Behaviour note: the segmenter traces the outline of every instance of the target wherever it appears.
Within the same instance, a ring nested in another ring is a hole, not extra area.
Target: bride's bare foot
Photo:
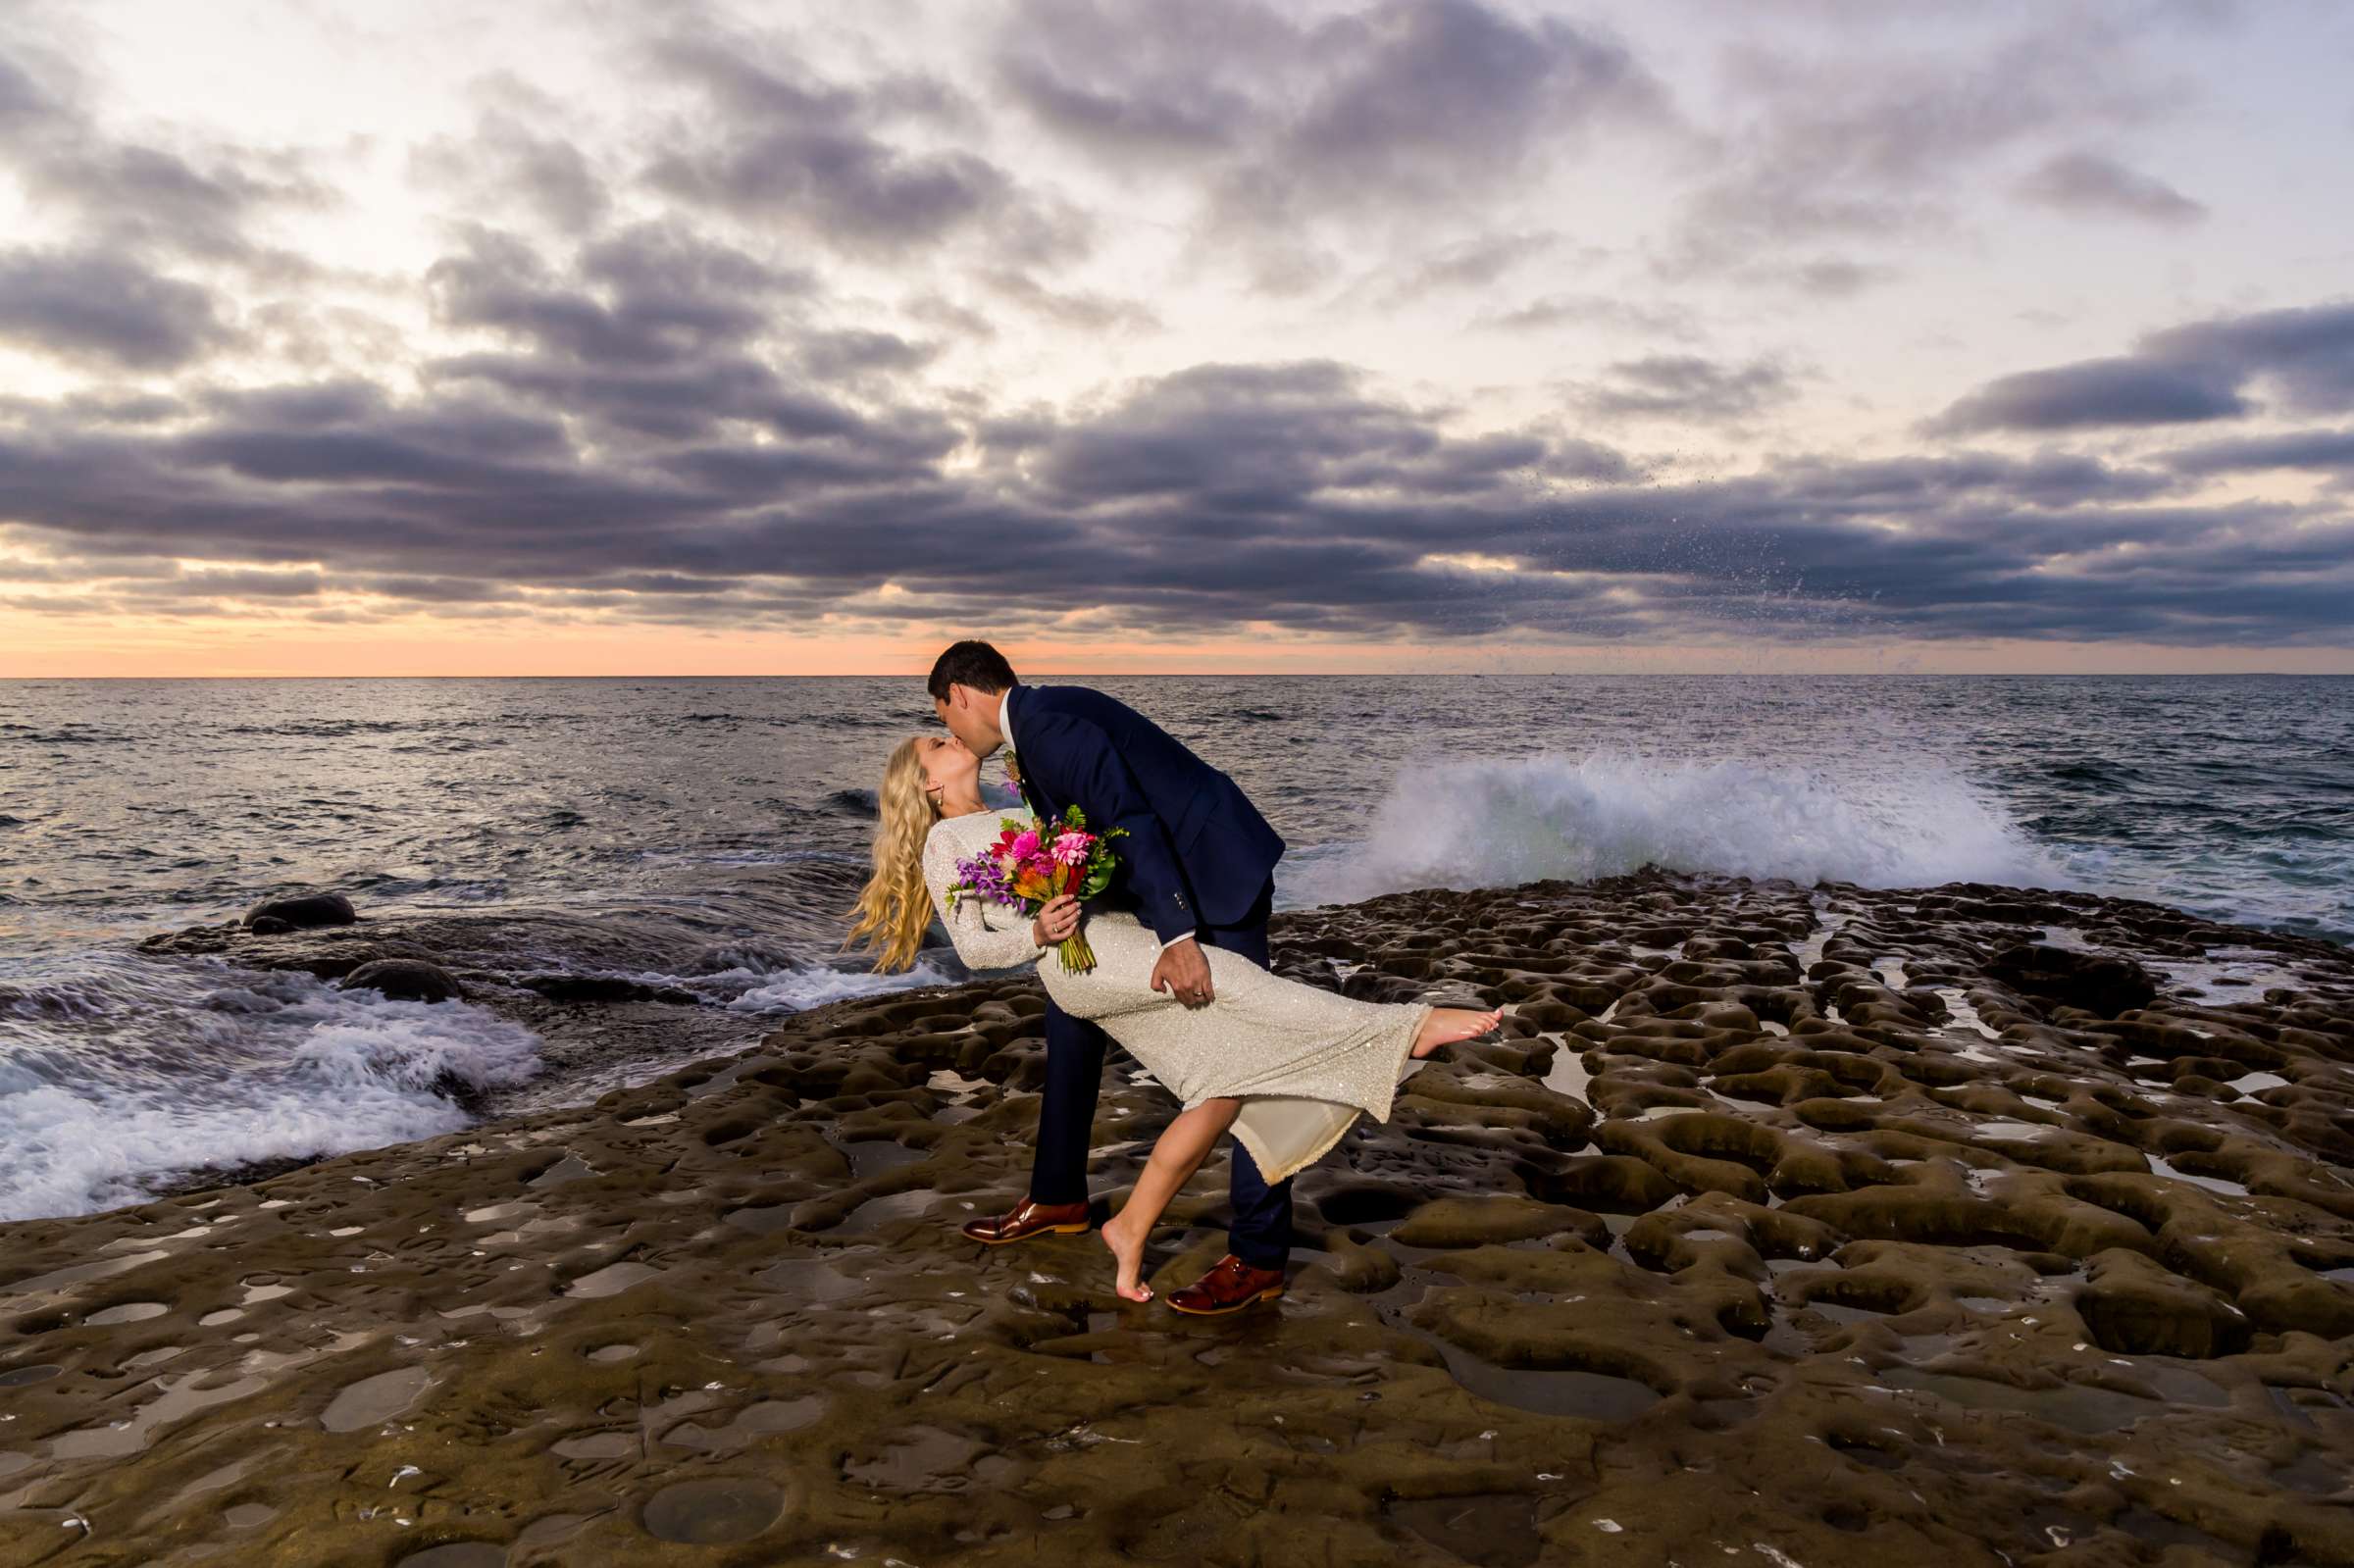
[[[1145,1302],[1153,1298],[1153,1290],[1141,1282],[1141,1268],[1147,1237],[1141,1234],[1131,1236],[1124,1214],[1115,1217],[1102,1226],[1099,1234],[1106,1246],[1114,1255],[1117,1266],[1116,1291],[1122,1298],[1135,1302]]]
[[[1502,1010],[1482,1012],[1457,1008],[1438,1008],[1433,1010],[1421,1027],[1410,1053],[1416,1059],[1426,1058],[1445,1045],[1488,1034],[1501,1026]]]

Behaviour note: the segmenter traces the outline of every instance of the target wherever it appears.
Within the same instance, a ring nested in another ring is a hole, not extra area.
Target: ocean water
[[[465,1126],[452,1087],[554,1093],[531,1032],[479,1006],[403,1004],[291,976],[132,951],[142,935],[234,915],[259,897],[298,887],[339,887],[368,914],[465,911],[504,916],[494,967],[607,972],[687,986],[745,1022],[878,987],[954,978],[947,953],[910,976],[878,980],[839,954],[844,912],[862,877],[876,775],[896,738],[935,723],[916,680],[0,681],[0,1219],[132,1202],[177,1170],[376,1146]],[[1643,866],[1898,887],[1963,880],[2130,894],[2264,927],[2354,939],[2354,678],[1265,677],[1100,680],[1235,776],[1289,840],[1278,903],[1295,907],[1429,885],[1466,887],[1617,874]]]

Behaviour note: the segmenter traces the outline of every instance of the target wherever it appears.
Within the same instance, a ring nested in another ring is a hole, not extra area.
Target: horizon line
[[[1040,674],[1055,678],[1077,676],[1110,679],[1347,679],[1408,681],[1443,679],[1766,679],[1815,678],[1917,680],[2084,679],[2354,679],[2354,672],[2269,670],[2232,671],[2168,670],[2089,672],[2066,670],[1993,671],[1756,671],[1734,670],[1662,671],[1456,671],[1452,672],[1180,670],[1138,672],[1088,670],[1049,670]],[[870,672],[780,673],[385,674],[208,674],[0,676],[0,683],[276,681],[292,682],[517,680],[543,681],[923,680],[922,672],[877,671]]]

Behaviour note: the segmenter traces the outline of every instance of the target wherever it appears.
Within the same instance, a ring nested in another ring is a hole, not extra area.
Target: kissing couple
[[[1266,967],[1273,868],[1286,846],[1234,782],[1126,704],[1084,686],[1022,686],[1004,657],[986,641],[959,641],[938,657],[927,685],[948,734],[912,736],[896,746],[884,769],[871,877],[858,901],[851,940],[869,945],[879,971],[911,969],[937,913],[965,965],[982,971],[1034,964],[1084,926],[1097,965],[1084,971],[1045,962],[1047,1068],[1029,1193],[1007,1213],[967,1222],[964,1234],[990,1245],[1087,1229],[1087,1165],[1105,1045],[1114,1038],[1184,1105],[1156,1142],[1123,1209],[1101,1229],[1123,1299],[1150,1301],[1142,1265],[1151,1226],[1225,1133],[1233,1132],[1231,1250],[1198,1282],[1169,1294],[1170,1307],[1200,1316],[1233,1312],[1281,1295],[1291,1234],[1291,1178],[1325,1154],[1362,1114],[1387,1121],[1397,1085],[1414,1060],[1498,1028],[1500,1012],[1356,1000],[1273,975]],[[1093,834],[1120,833],[1121,871],[1108,891],[1085,904],[1065,894],[1032,916],[969,895],[954,897],[959,864],[998,844],[1000,817],[980,796],[979,766],[1001,746],[1013,750],[1025,804],[1048,824],[1076,806]]]

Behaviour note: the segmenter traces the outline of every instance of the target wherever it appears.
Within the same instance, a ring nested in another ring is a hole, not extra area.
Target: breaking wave
[[[1344,902],[1418,887],[1477,888],[1551,879],[1583,880],[1629,873],[1649,864],[1675,871],[1895,887],[1972,880],[2021,885],[2063,885],[2063,871],[2000,803],[1943,766],[1918,766],[1839,776],[1804,767],[1738,760],[1673,761],[1624,752],[1442,764],[1417,770],[1396,783],[1372,814],[1362,841],[1305,852],[1285,880],[1286,904]]]

